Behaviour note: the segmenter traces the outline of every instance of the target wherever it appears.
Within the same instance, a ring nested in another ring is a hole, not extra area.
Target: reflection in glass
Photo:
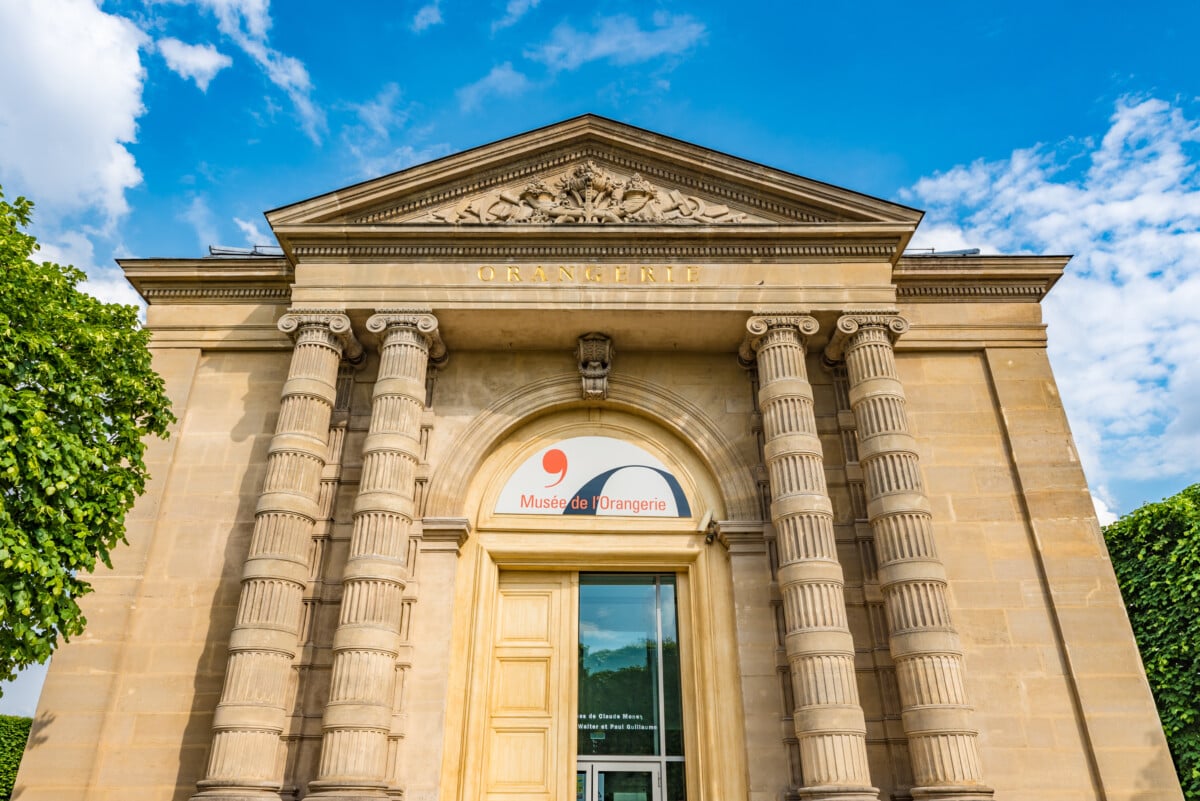
[[[579,755],[659,755],[658,653],[657,589],[654,575],[580,575],[579,720]]]
[[[580,769],[595,770],[596,786],[584,794],[592,796],[588,801],[658,801],[659,788],[653,776],[666,776],[666,794],[671,801],[682,801],[685,797],[683,724],[675,576],[670,574],[579,574],[578,752]],[[646,764],[646,770],[632,770],[634,764]]]
[[[653,792],[652,775],[649,771],[601,771],[598,776],[598,801],[650,801]]]

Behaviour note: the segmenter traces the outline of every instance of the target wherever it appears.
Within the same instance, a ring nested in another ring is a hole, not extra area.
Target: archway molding
[[[477,416],[457,438],[450,451],[451,457],[443,461],[431,476],[425,518],[475,518],[480,489],[476,480],[487,459],[511,434],[539,417],[574,407],[584,409],[597,405],[580,400],[579,380],[576,374],[562,374],[534,381],[500,398]],[[626,376],[611,376],[607,399],[601,407],[646,418],[667,431],[690,449],[692,455],[706,468],[720,495],[720,510],[725,520],[750,522],[761,519],[752,466],[742,457],[726,434],[698,407],[683,396],[653,382]]]

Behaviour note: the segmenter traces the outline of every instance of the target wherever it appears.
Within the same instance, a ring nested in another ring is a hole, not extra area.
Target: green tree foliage
[[[31,729],[32,718],[0,715],[0,799],[8,799],[12,792],[16,776]]]
[[[58,640],[82,633],[86,622],[76,601],[91,589],[85,578],[99,560],[110,567],[110,551],[124,539],[124,515],[144,489],[146,474],[143,439],[148,433],[164,437],[172,417],[161,378],[153,371],[147,346],[149,333],[139,326],[136,307],[104,303],[78,290],[86,276],[76,268],[32,261],[38,243],[27,232],[33,204],[22,197],[9,204],[0,192],[0,679],[12,678],[20,667],[48,659]]]
[[[1147,504],[1105,528],[1104,533],[1176,767],[1187,799],[1200,801],[1200,599],[1200,483],[1158,503]]]

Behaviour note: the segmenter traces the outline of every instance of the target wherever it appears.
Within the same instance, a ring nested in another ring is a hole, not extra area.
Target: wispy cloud
[[[440,9],[440,0],[431,0],[433,1],[421,7],[414,16],[410,25],[411,30],[417,33],[420,33],[428,28],[443,22]]]
[[[195,233],[201,249],[206,252],[209,245],[221,245],[217,225],[213,213],[204,195],[195,195],[184,211],[179,214],[179,218],[189,224]]]
[[[495,67],[483,78],[456,91],[461,110],[467,111],[477,108],[484,98],[493,95],[512,97],[524,93],[531,85],[527,77],[513,68],[511,62],[506,62]]]
[[[706,31],[705,25],[689,15],[674,15],[658,11],[653,17],[653,28],[643,30],[636,19],[627,15],[617,15],[598,19],[593,33],[580,32],[567,23],[560,24],[552,32],[550,41],[525,52],[526,57],[544,63],[553,70],[573,70],[590,61],[605,60],[616,65],[627,65],[647,61],[661,56],[681,54],[703,41]]]
[[[364,177],[372,178],[398,171],[442,157],[450,153],[452,149],[448,143],[436,143],[418,148],[408,144],[392,146],[377,154],[361,159],[360,164]]]
[[[313,87],[307,69],[300,60],[284,54],[270,45],[269,34],[271,23],[268,0],[194,0],[196,4],[215,14],[220,32],[229,38],[255,62],[273,84],[286,93],[294,105],[303,130],[312,141],[319,144],[326,127],[324,112],[312,100]],[[176,2],[179,0],[156,0],[160,2]]]
[[[441,157],[450,151],[450,146],[444,142],[417,147],[410,143],[396,144],[395,140],[402,134],[418,139],[428,136],[429,130],[407,131],[412,109],[403,102],[403,93],[396,83],[388,83],[371,99],[361,103],[346,105],[354,113],[356,122],[344,127],[341,132],[341,140],[344,150],[356,163],[360,176],[368,179],[400,170],[421,162]]]
[[[234,217],[233,222],[244,235],[246,244],[251,247],[258,245],[268,245],[274,243],[274,237],[270,235],[263,233],[262,229],[255,222]]]
[[[927,217],[913,245],[946,248],[977,245],[989,252],[1075,252],[1066,274],[1043,304],[1050,331],[1050,353],[1087,475],[1106,506],[1127,511],[1145,498],[1118,498],[1121,482],[1194,476],[1200,446],[1200,298],[1200,124],[1178,105],[1158,99],[1126,98],[1118,102],[1102,141],[1072,141],[1015,151],[1009,159],[963,165],[920,181],[901,197],[927,209]]]
[[[232,64],[232,58],[218,51],[212,44],[192,45],[171,37],[165,37],[157,42],[157,48],[171,70],[185,79],[192,79],[202,92],[206,92],[209,84],[218,72]]]
[[[509,0],[507,4],[504,17],[492,23],[492,32],[494,33],[499,30],[514,25],[523,17],[539,5],[540,0]]]
[[[407,109],[402,109],[399,105],[402,95],[400,88],[397,83],[387,83],[373,99],[360,104],[350,104],[349,108],[354,111],[359,123],[371,137],[388,138],[391,132],[401,127],[407,122],[409,114]]]

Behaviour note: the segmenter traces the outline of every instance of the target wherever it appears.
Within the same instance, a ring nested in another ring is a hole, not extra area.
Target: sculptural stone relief
[[[729,207],[672,189],[660,189],[637,173],[626,179],[614,175],[588,159],[555,180],[535,178],[519,189],[506,188],[447,207],[427,212],[414,221],[459,224],[663,223],[668,224],[717,224],[766,222]]]

